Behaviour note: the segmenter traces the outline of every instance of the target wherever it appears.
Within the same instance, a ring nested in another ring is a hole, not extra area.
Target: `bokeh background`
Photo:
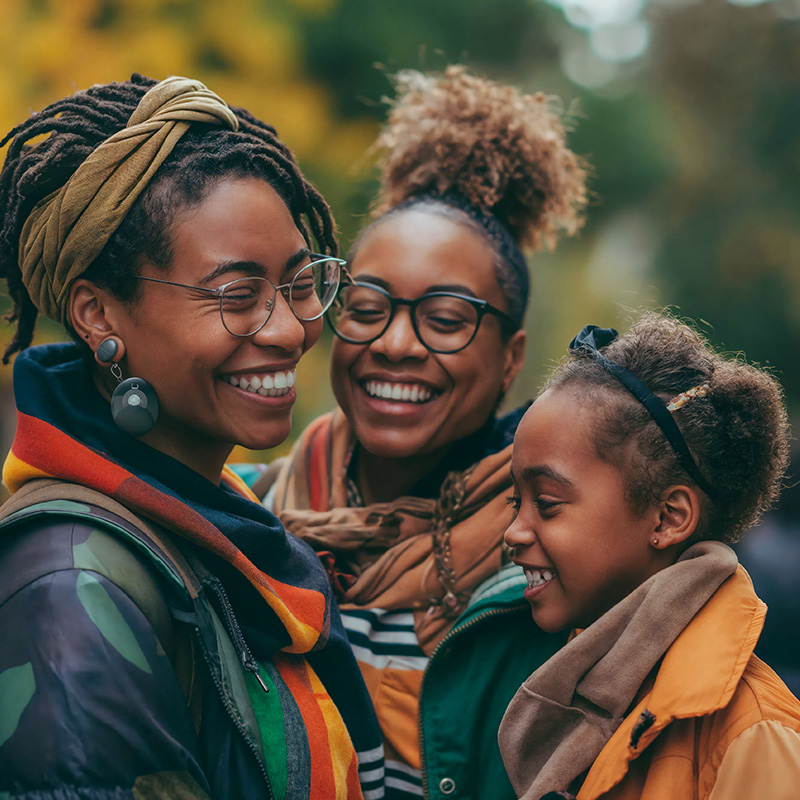
[[[439,69],[456,60],[487,76],[558,96],[574,122],[570,144],[593,165],[592,202],[581,237],[532,259],[533,297],[529,317],[528,365],[515,386],[512,400],[528,398],[573,335],[587,322],[624,328],[636,309],[666,305],[695,320],[715,344],[773,368],[783,383],[793,419],[800,410],[800,0],[304,0],[0,0],[0,129],[4,131],[53,100],[94,83],[126,78],[135,70],[159,79],[173,73],[198,77],[227,100],[274,124],[335,210],[345,251],[366,217],[375,186],[373,165],[366,153],[385,114],[392,74],[404,68]],[[799,563],[797,477],[791,477],[783,506],[757,534],[765,588],[795,581],[796,571],[782,579],[772,564]],[[301,363],[295,433],[313,416],[333,406],[327,379],[328,335]],[[11,368],[0,368],[0,445],[5,452],[13,434]],[[37,341],[57,339],[59,330],[42,320]],[[237,459],[267,460],[277,454],[236,452]],[[0,345],[9,338],[9,329],[0,325]],[[783,625],[797,624],[796,616],[776,620]]]

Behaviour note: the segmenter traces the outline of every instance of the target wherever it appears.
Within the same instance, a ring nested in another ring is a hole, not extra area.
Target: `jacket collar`
[[[750,577],[740,565],[736,571],[717,591],[678,637],[664,656],[651,687],[634,707],[606,745],[592,766],[579,795],[582,800],[599,797],[621,781],[627,772],[629,763],[640,755],[673,720],[707,716],[725,707],[729,702],[751,657],[764,623],[766,606],[755,594]]]

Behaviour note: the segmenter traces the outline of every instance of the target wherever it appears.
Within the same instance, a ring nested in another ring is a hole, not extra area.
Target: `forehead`
[[[225,178],[215,185],[199,205],[179,213],[173,224],[172,231],[173,267],[183,272],[188,270],[196,272],[198,277],[222,263],[233,262],[250,262],[264,266],[266,274],[282,270],[288,258],[306,243],[297,228],[286,205],[277,193],[266,181],[255,178]]]
[[[492,250],[480,234],[467,226],[434,212],[412,209],[389,216],[367,231],[359,243],[355,256],[350,265],[353,276],[366,275],[380,278],[388,284],[393,294],[406,297],[415,297],[438,285],[462,285],[477,296],[496,304],[502,301],[502,294],[495,276]]]
[[[518,477],[526,469],[547,466],[564,475],[575,477],[588,474],[604,465],[596,450],[593,429],[593,405],[575,396],[570,390],[548,390],[538,398],[524,416],[516,433],[512,454],[512,472]]]

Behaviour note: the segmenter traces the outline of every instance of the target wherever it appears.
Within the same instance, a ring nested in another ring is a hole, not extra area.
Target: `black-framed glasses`
[[[408,306],[413,329],[420,342],[431,352],[450,355],[465,348],[474,340],[484,315],[489,314],[496,316],[507,330],[512,331],[517,327],[508,315],[482,299],[445,291],[438,291],[427,293],[413,300],[395,297],[382,288],[367,282],[352,281],[342,287],[326,316],[334,331],[342,340],[354,344],[368,344],[380,338],[390,326],[398,306]]]
[[[340,284],[344,260],[330,256],[311,254],[312,261],[297,272],[290,282],[278,286],[266,277],[252,276],[237,279],[215,288],[200,287],[152,277],[135,276],[143,280],[179,287],[209,294],[219,299],[220,316],[225,329],[234,336],[245,337],[253,335],[262,329],[269,319],[274,308],[278,291],[282,292],[291,310],[297,319],[304,322],[316,320],[323,316],[334,300]]]

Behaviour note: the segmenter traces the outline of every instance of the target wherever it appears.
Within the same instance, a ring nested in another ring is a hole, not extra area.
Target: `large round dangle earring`
[[[146,380],[136,377],[124,379],[118,363],[113,361],[119,350],[116,340],[110,338],[103,341],[98,348],[97,357],[100,362],[106,364],[110,362],[110,370],[119,383],[111,397],[111,412],[114,423],[123,431],[132,436],[141,436],[151,430],[157,421],[158,413],[158,399],[154,389]]]

